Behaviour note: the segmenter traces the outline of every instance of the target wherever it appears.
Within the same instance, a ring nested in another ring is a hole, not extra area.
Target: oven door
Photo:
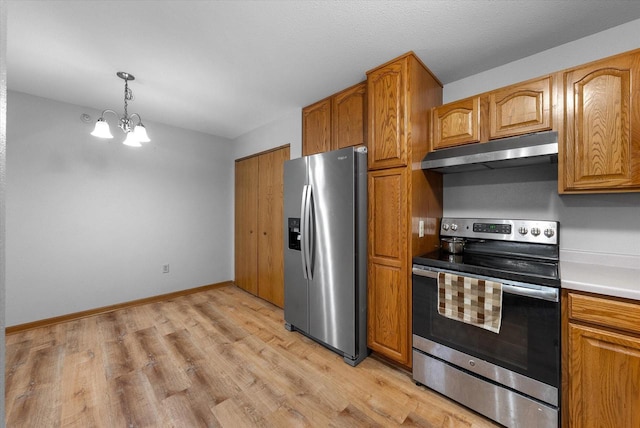
[[[559,387],[560,377],[560,350],[559,346],[560,324],[560,313],[559,292],[557,288],[518,283],[489,278],[483,278],[503,283],[502,318],[499,334],[439,315],[437,308],[437,274],[442,270],[414,265],[413,274],[413,323],[414,347],[424,352],[446,361],[448,357],[460,360],[461,355],[465,363],[447,362],[459,365],[464,369],[477,373],[478,366],[483,365],[465,356],[474,357],[523,376],[553,387],[556,392]],[[501,378],[513,378],[512,374],[482,374],[496,382],[504,383]],[[557,398],[547,401],[557,405]],[[517,385],[506,385],[518,390]]]

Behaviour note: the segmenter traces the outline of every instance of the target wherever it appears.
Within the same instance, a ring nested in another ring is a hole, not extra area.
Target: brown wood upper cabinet
[[[433,109],[432,112],[432,148],[437,149],[455,146],[464,144],[480,142],[480,96],[476,96],[447,104]]]
[[[568,291],[563,291],[563,298],[563,363],[562,373],[563,379],[563,426],[573,428],[592,426],[603,427],[640,427],[640,382],[640,302],[628,300]]]
[[[367,79],[368,91],[368,107],[369,111],[368,120],[369,145],[368,160],[369,169],[381,169],[407,165],[407,136],[406,129],[407,113],[405,109],[408,66],[407,61],[395,61],[380,67],[374,71],[369,73]]]
[[[640,90],[640,49],[561,72],[563,87],[564,120],[560,136],[559,159],[559,189],[560,193],[640,191]]]
[[[489,139],[494,139],[548,130],[552,129],[552,104],[551,100],[552,94],[552,79],[549,75],[543,78],[529,81],[493,91],[488,94],[489,100]]]
[[[290,158],[288,146],[236,161],[235,180],[235,282],[237,286],[280,307],[284,305],[284,264],[283,255],[284,251],[283,222],[283,180],[284,162]]]
[[[446,104],[432,109],[432,117],[433,125],[431,139],[432,150],[472,143],[485,142],[489,140],[548,130],[552,129],[553,124],[552,107],[553,82],[551,76],[546,76],[541,78],[530,80],[465,99]]]
[[[354,146],[366,144],[364,121],[366,113],[366,83],[362,82],[304,108],[302,112],[302,121],[303,135],[302,148],[303,156]]]
[[[331,98],[326,98],[302,109],[302,130],[303,134],[302,143],[302,152],[303,156],[329,151],[331,147]]]

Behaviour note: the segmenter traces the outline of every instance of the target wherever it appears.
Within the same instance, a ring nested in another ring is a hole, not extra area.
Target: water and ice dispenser
[[[289,249],[301,251],[300,234],[300,218],[288,218],[288,245]]]

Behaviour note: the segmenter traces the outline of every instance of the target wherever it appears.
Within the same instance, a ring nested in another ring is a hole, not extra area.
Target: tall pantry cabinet
[[[283,250],[284,240],[282,227],[283,221],[283,172],[284,162],[290,158],[288,146],[236,161],[235,172],[235,282],[237,286],[280,307],[284,305],[284,273]]]
[[[368,184],[369,209],[368,214],[368,346],[380,355],[407,367],[411,366],[412,315],[411,306],[411,277],[412,257],[434,250],[438,245],[439,220],[442,215],[442,179],[440,174],[421,170],[420,163],[429,150],[430,108],[442,104],[442,85],[413,53],[410,52],[367,72]],[[424,226],[424,235],[420,236],[420,221]]]

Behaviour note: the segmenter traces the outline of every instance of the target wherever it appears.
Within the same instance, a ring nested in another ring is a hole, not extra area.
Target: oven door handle
[[[559,302],[559,290],[555,288],[536,289],[511,285],[502,283],[502,291],[505,293],[549,301],[555,302]],[[413,274],[419,276],[436,279],[437,280],[439,272],[435,271],[413,268],[412,271]]]
[[[559,302],[559,290],[554,288],[541,290],[542,289],[536,289],[514,286],[506,284],[502,284],[502,292],[532,298],[549,301],[555,302]]]
[[[424,277],[437,279],[438,277],[438,272],[429,270],[425,270],[416,268],[412,268],[412,274]]]

